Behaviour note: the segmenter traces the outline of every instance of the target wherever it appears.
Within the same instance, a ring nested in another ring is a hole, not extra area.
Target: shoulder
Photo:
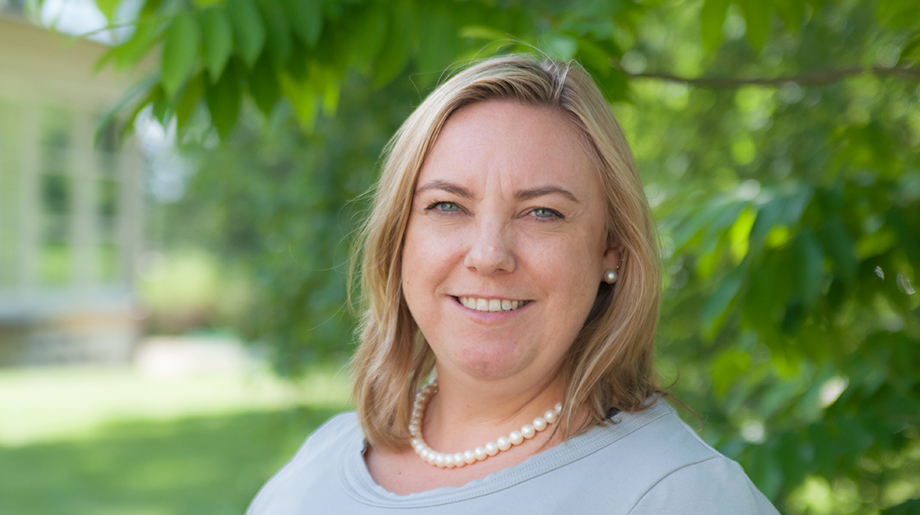
[[[308,437],[292,459],[289,465],[307,459],[318,454],[322,454],[334,447],[340,442],[362,434],[355,412],[346,412],[334,416],[322,425]]]
[[[289,505],[299,504],[300,500],[296,493],[306,484],[322,486],[336,474],[329,474],[330,469],[329,464],[334,462],[342,447],[355,439],[364,439],[355,412],[347,412],[332,417],[306,439],[292,459],[263,486],[250,505],[246,515],[269,513],[294,513]],[[327,466],[315,466],[320,462]]]
[[[749,479],[739,464],[724,456],[700,439],[694,430],[687,426],[667,404],[659,400],[657,405],[649,410],[660,415],[625,438],[623,443],[632,450],[632,462],[638,470],[636,477],[642,476],[642,480],[634,483],[632,515],[679,512],[683,514],[732,515],[778,514],[776,510]]]
[[[672,472],[653,485],[641,498],[629,513],[633,515],[668,513],[678,508],[682,514],[730,515],[775,515],[779,514],[762,493],[753,485],[739,465],[730,459],[720,456],[700,462],[687,465]]]

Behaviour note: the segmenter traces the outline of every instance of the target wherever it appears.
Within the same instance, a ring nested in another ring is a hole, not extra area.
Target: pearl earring
[[[618,276],[615,270],[607,270],[604,276],[605,283],[606,282],[609,284],[613,284],[617,281],[618,277]]]

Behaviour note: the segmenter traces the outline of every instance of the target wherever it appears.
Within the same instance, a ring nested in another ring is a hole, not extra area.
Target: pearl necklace
[[[425,409],[432,396],[437,392],[438,385],[436,379],[422,388],[417,394],[413,409],[409,430],[411,437],[411,444],[417,454],[424,460],[430,464],[441,468],[454,468],[472,464],[486,459],[534,437],[536,433],[544,430],[557,420],[562,410],[562,403],[557,403],[553,409],[546,411],[542,417],[535,418],[531,424],[524,425],[520,431],[513,431],[507,436],[501,436],[494,442],[490,442],[474,449],[456,453],[441,453],[433,450],[424,441],[421,430]]]

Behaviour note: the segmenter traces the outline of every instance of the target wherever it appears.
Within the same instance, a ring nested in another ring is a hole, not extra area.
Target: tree
[[[705,418],[704,435],[728,455],[740,460],[759,487],[789,513],[905,513],[916,508],[920,473],[920,298],[915,291],[920,253],[920,17],[911,1],[680,0],[540,2],[473,0],[467,2],[239,0],[189,2],[149,0],[142,5],[132,37],[111,50],[105,62],[129,68],[161,50],[158,69],[125,102],[133,114],[148,105],[164,124],[173,119],[201,166],[191,196],[215,209],[225,236],[214,241],[250,263],[260,286],[259,302],[246,326],[251,336],[272,342],[282,365],[292,369],[309,358],[342,352],[352,322],[339,314],[347,289],[344,273],[330,273],[349,252],[341,243],[355,225],[348,201],[371,184],[379,151],[403,118],[450,65],[500,52],[536,49],[561,58],[578,58],[602,85],[634,146],[661,229],[668,274],[660,334],[662,375],[680,378],[673,389]],[[214,129],[225,143],[217,153],[198,146]],[[812,493],[823,489],[835,496],[830,504],[816,505]],[[113,13],[114,3],[99,2],[104,11]]]

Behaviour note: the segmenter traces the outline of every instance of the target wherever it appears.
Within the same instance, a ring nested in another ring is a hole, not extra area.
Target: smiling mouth
[[[463,306],[469,309],[484,312],[492,312],[511,311],[521,308],[530,301],[524,301],[501,299],[486,299],[470,297],[455,297]]]

